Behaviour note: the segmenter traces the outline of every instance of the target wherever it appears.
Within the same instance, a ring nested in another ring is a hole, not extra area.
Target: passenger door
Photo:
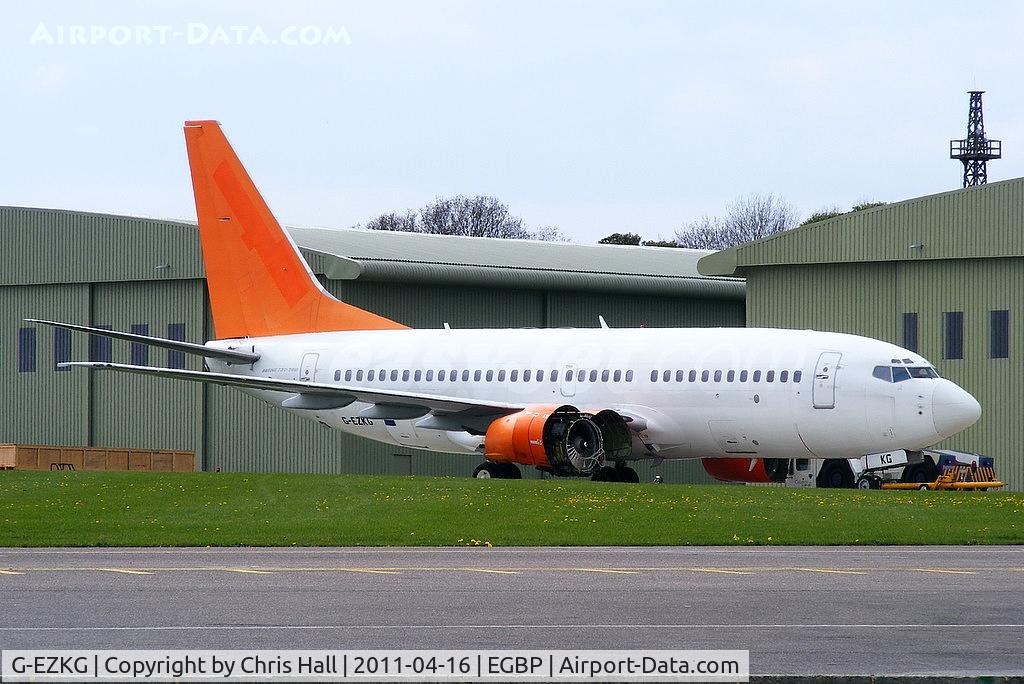
[[[835,409],[836,377],[842,353],[836,352],[825,352],[820,355],[815,368],[812,396],[813,405],[814,409]]]
[[[563,365],[560,389],[563,397],[570,397],[574,396],[576,387],[576,364],[568,363]]]
[[[299,371],[298,380],[305,382],[314,382],[317,366],[319,353],[308,353],[303,356]]]

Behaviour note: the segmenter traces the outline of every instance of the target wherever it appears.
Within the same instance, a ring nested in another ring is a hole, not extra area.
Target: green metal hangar
[[[0,317],[4,338],[0,380],[0,443],[42,444],[195,451],[197,467],[235,471],[283,471],[469,475],[478,462],[478,457],[437,454],[379,444],[332,431],[227,388],[115,374],[56,369],[58,361],[89,359],[195,368],[197,360],[175,353],[28,324],[23,318],[56,320],[195,341],[212,338],[202,260],[194,224],[70,211],[0,207],[3,248],[0,258]],[[697,274],[696,261],[707,252],[659,248],[594,246],[346,230],[291,229],[291,234],[325,287],[340,298],[414,327],[597,327],[599,314],[613,327],[738,326],[744,325],[744,285],[739,279]],[[669,481],[708,481],[699,462],[666,463],[657,470]]]
[[[747,283],[746,323],[751,327],[809,328],[853,333],[886,340],[921,353],[938,366],[940,372],[972,393],[983,406],[981,421],[942,446],[994,456],[999,477],[1020,492],[1024,485],[1024,350],[1021,343],[1024,326],[1024,178],[1020,178],[929,196],[847,214],[702,258],[698,270],[708,276],[743,276]]]

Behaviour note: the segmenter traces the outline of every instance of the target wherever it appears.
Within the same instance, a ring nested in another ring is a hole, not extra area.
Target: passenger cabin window
[[[345,381],[347,382],[351,382],[353,376],[353,372],[351,369],[347,369],[345,373]]]
[[[613,374],[613,382],[619,382],[621,381],[622,371],[620,370],[615,370]]]
[[[740,372],[740,376],[739,381],[742,382],[747,382],[748,378],[748,371],[744,370]]]
[[[604,382],[608,382],[610,373],[609,370],[603,370],[601,376],[601,381]]]
[[[367,380],[371,382],[375,380],[376,375],[376,371],[374,370],[370,370],[367,376]]]
[[[662,380],[665,382],[669,382],[671,378],[671,371],[667,370],[665,370],[662,376]]]
[[[793,383],[797,383],[801,382],[802,376],[802,371],[798,370],[793,373]]]
[[[775,372],[776,371],[771,370],[767,372],[765,377],[766,381],[766,382],[770,383],[774,382]]]
[[[683,370],[677,370],[675,375],[675,379],[676,383],[683,382],[685,374]]]
[[[628,382],[632,382],[634,374],[633,370],[627,370],[625,374],[625,381]]]
[[[708,382],[710,378],[710,372],[706,370],[704,370],[701,374],[701,382]]]
[[[504,382],[505,380],[506,375],[506,371],[504,370],[499,370],[497,376],[498,383],[499,382]]]
[[[536,381],[539,382],[543,381],[544,375],[544,371],[542,370],[537,370],[536,373]],[[592,375],[596,375],[596,372],[593,372]]]
[[[356,374],[356,379],[359,383],[363,380],[364,372],[363,370],[358,370]]]
[[[735,371],[731,370],[727,372],[727,382],[734,382],[735,378]]]
[[[482,372],[479,370],[475,370],[473,375],[473,379],[476,383],[480,381],[482,376]]]
[[[552,382],[556,382],[558,378],[558,371],[556,370],[552,370],[550,375],[550,379]]]
[[[786,383],[788,380],[789,372],[785,370],[784,370],[780,372],[779,378],[779,382],[782,383]]]
[[[492,370],[488,370],[485,377],[487,382],[492,382],[494,377],[494,371]]]
[[[340,369],[335,371],[334,376],[334,380],[337,382],[341,380],[341,371]]]
[[[512,370],[510,373],[510,381],[515,383],[518,379],[518,370]]]
[[[402,374],[402,378],[403,382],[408,382],[410,378],[410,371],[408,370],[404,370]]]
[[[688,381],[692,383],[696,382],[697,374],[696,370],[690,370],[688,376]]]
[[[422,370],[417,370],[415,371],[414,376],[414,381],[416,382],[420,382],[422,378]]]
[[[585,371],[580,369],[577,373],[577,380],[578,382],[582,382],[584,380],[585,376]]]
[[[398,377],[398,372],[397,370],[393,370],[392,369],[390,379],[391,377],[391,381],[397,381]]]
[[[722,378],[722,374],[723,375],[721,370],[716,370],[714,374],[714,381],[717,382],[721,382]]]
[[[659,374],[657,370],[653,370],[651,371],[650,380],[652,382],[657,382]]]
[[[529,382],[531,378],[531,370],[528,369],[523,371],[523,375],[522,375],[524,383],[525,382]],[[581,373],[582,375],[582,370]]]

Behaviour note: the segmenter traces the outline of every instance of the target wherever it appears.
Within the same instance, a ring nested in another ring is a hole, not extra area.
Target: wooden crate
[[[20,445],[6,444],[0,446],[0,469],[39,470],[67,469],[92,471],[191,472],[195,466],[195,456],[193,452],[162,450],[109,449],[100,447],[67,447],[43,445]]]

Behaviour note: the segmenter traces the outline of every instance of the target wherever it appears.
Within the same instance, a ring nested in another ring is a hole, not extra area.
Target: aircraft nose
[[[981,416],[981,407],[977,400],[970,394],[954,383],[947,380],[940,380],[934,391],[932,398],[932,418],[937,433],[944,438],[954,435],[976,423]]]

